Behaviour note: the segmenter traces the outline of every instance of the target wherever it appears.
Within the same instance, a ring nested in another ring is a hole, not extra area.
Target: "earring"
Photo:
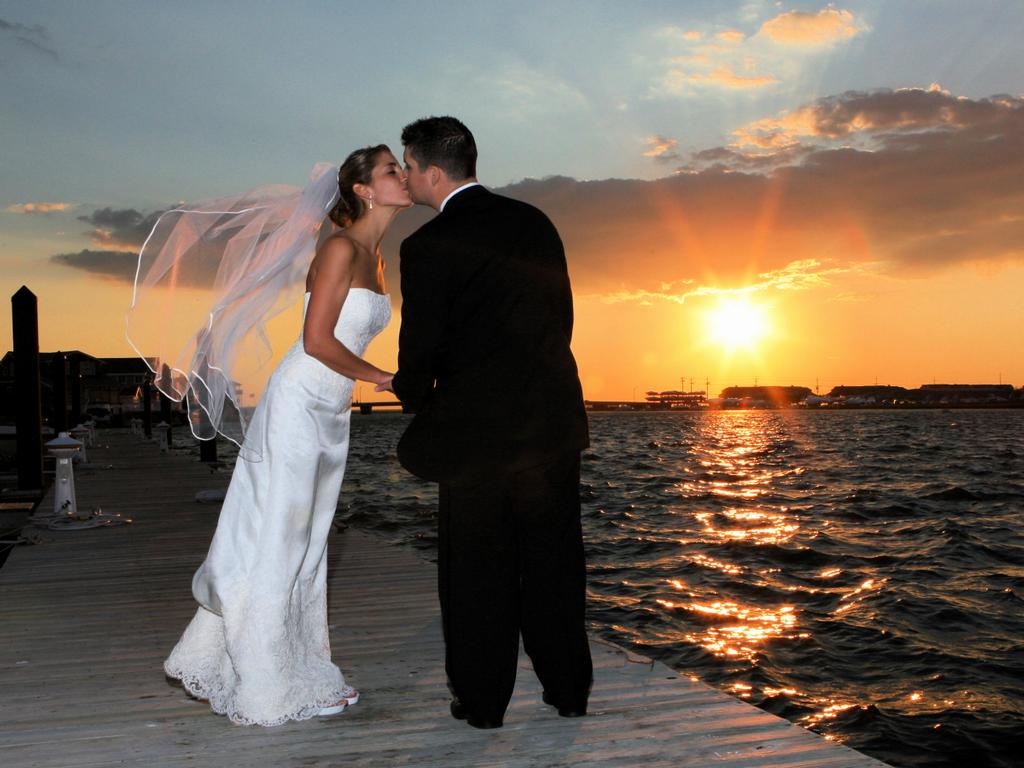
[[[372,211],[373,209],[373,198],[369,196],[368,201],[368,210]]]

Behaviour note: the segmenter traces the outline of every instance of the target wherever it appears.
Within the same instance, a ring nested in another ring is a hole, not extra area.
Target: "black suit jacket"
[[[474,186],[453,196],[441,213],[401,243],[402,308],[398,368],[393,384],[396,395],[416,415],[400,441],[398,455],[404,467],[425,479],[456,483],[482,482],[494,475],[534,466],[588,445],[588,429],[576,364],[570,349],[573,320],[572,297],[563,246],[554,225],[536,208]]]

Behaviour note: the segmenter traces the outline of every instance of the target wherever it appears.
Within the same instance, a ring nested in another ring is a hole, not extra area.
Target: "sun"
[[[770,331],[766,309],[762,306],[754,303],[745,297],[721,299],[718,304],[707,312],[705,320],[708,334],[711,341],[729,351],[742,350],[753,350]]]

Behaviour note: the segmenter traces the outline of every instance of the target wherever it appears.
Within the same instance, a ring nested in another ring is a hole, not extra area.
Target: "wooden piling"
[[[164,364],[161,368],[161,382],[159,398],[160,406],[160,417],[162,421],[168,425],[167,430],[167,443],[169,448],[173,444],[172,433],[173,435],[171,415],[171,400],[163,393],[171,388],[171,373],[168,365]]]
[[[144,381],[142,386],[143,408],[143,424],[144,434],[147,439],[152,439],[152,384],[151,379],[147,376]]]
[[[51,360],[50,373],[52,388],[52,425],[56,433],[68,430],[67,394],[66,389],[67,381],[66,358],[63,352],[57,351]]]
[[[77,425],[83,422],[82,404],[81,369],[81,358],[80,353],[74,352],[69,355],[69,373],[68,377],[71,397],[71,411],[70,420],[72,425]]]
[[[218,462],[217,437],[213,438],[208,440],[202,440],[199,442],[200,452],[200,462]]]
[[[16,418],[18,490],[41,490],[43,485],[42,442],[41,436],[42,424],[39,356],[37,298],[24,284],[12,297],[12,321],[15,376],[15,397],[18,405]]]

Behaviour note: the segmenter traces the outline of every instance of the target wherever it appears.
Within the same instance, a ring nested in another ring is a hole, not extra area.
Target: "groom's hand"
[[[394,392],[392,385],[394,374],[390,374],[375,386],[375,392]]]

